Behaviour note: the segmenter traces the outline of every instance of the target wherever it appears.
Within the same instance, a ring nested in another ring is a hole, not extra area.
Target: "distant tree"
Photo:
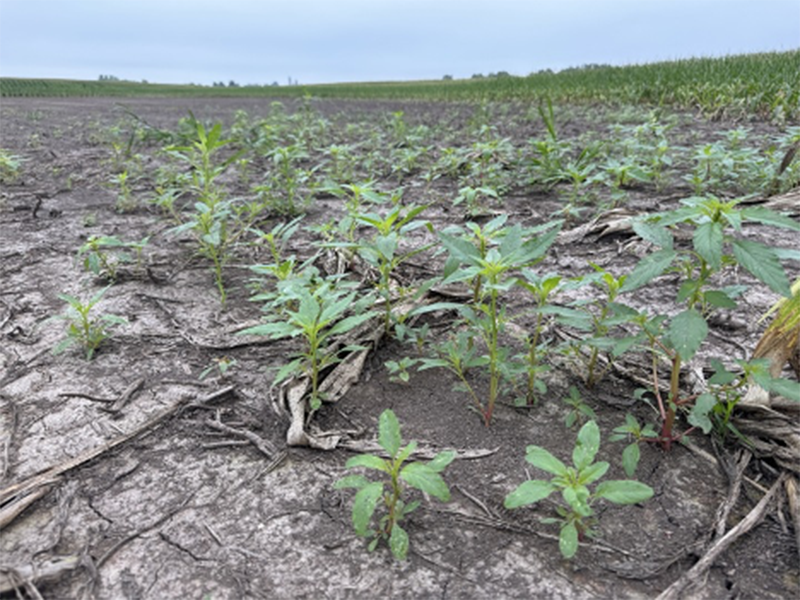
[[[271,85],[273,87],[278,87],[280,85],[277,81],[273,81]]]
[[[511,77],[510,73],[509,73],[505,71],[500,71],[496,73],[495,77],[500,78],[507,77]]]
[[[234,80],[230,80],[229,84],[228,82],[228,87],[239,87],[239,86]]]
[[[445,74],[442,79],[445,81],[451,81],[453,80],[453,76],[448,74]]]
[[[478,74],[473,74],[471,78],[474,79],[480,79],[484,78],[484,75],[480,73],[476,73]]]

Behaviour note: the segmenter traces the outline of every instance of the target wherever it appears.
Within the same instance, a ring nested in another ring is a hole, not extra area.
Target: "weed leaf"
[[[640,457],[640,449],[638,443],[635,442],[630,444],[623,450],[622,457],[622,465],[626,474],[629,478],[634,476]]]
[[[717,399],[714,394],[706,393],[699,396],[696,400],[688,417],[689,423],[694,426],[700,427],[705,434],[709,433],[713,426],[709,414],[717,403]]]
[[[720,268],[722,260],[723,240],[723,224],[718,222],[709,221],[699,225],[695,230],[693,236],[693,245],[698,254],[710,265],[716,270]]]
[[[791,297],[791,290],[787,276],[774,250],[755,241],[737,239],[733,241],[733,251],[737,260],[746,270],[773,290],[785,297]]]
[[[351,475],[340,478],[334,485],[334,489],[343,489],[350,488],[361,489],[371,483],[369,479],[362,475]]]
[[[426,464],[429,468],[438,473],[445,469],[455,458],[457,454],[455,451],[445,451],[440,453]]]
[[[543,470],[552,474],[564,476],[567,472],[567,468],[562,461],[553,456],[550,452],[543,448],[532,445],[527,447],[526,452],[526,461]]]
[[[347,461],[346,466],[348,468],[358,467],[358,466],[370,469],[382,471],[387,473],[391,472],[390,466],[387,461],[377,456],[366,454],[362,454],[351,458]]]
[[[620,292],[629,292],[638,289],[663,273],[677,256],[677,252],[671,249],[662,249],[651,254],[642,259],[628,276],[620,289]]]
[[[668,329],[668,336],[673,349],[678,353],[683,361],[687,361],[692,358],[708,334],[708,326],[705,320],[700,313],[693,309],[689,309],[680,313],[673,318]]]
[[[407,532],[398,524],[396,522],[392,529],[390,536],[389,543],[391,551],[395,558],[402,561],[406,559],[409,546],[409,538]]]
[[[578,549],[578,534],[577,529],[574,523],[570,522],[563,526],[561,529],[559,537],[559,548],[563,557],[569,559],[575,555]]]
[[[379,482],[373,482],[363,488],[356,494],[353,505],[352,512],[352,518],[354,529],[359,536],[367,536],[369,533],[369,524],[378,502],[383,492],[383,483]]]
[[[645,501],[652,497],[654,492],[651,487],[641,482],[628,480],[611,480],[600,483],[595,490],[594,498],[604,498],[616,504],[633,504]]]
[[[588,421],[580,430],[577,437],[577,442],[573,451],[573,465],[580,471],[590,466],[599,449],[600,443],[600,434],[599,429],[595,421]]]
[[[396,457],[401,445],[401,439],[400,426],[397,418],[393,411],[387,409],[381,413],[379,420],[379,444],[392,458]]]
[[[550,482],[541,480],[528,480],[519,485],[516,489],[507,495],[504,501],[505,508],[512,509],[517,508],[538,502],[543,499],[545,499],[558,488]]]
[[[413,487],[433,496],[442,501],[448,501],[450,498],[450,493],[447,485],[440,475],[426,464],[422,463],[411,463],[404,468],[400,473],[400,477]]]

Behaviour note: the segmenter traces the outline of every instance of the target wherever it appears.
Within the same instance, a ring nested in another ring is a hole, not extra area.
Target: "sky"
[[[335,82],[459,78],[504,71],[514,75],[592,64],[632,64],[692,57],[800,49],[800,0],[0,0],[0,77],[62,78],[96,80],[101,75],[160,83],[196,83],[208,85],[218,81],[257,84],[298,82],[304,84]]]

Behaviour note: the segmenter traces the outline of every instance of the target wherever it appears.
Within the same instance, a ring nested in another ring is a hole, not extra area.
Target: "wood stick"
[[[708,569],[712,566],[714,562],[734,541],[748,532],[760,522],[777,490],[782,486],[786,477],[785,471],[757,504],[739,523],[713,544],[702,558],[688,571],[659,595],[656,600],[678,600],[684,589],[690,585],[699,583]]]

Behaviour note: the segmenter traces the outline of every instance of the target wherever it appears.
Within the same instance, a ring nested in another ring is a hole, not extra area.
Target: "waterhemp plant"
[[[466,335],[482,340],[485,353],[479,357],[470,357],[467,363],[486,364],[489,376],[489,391],[485,403],[477,401],[475,407],[481,414],[486,425],[490,424],[494,408],[501,391],[501,382],[508,372],[509,349],[501,344],[501,335],[504,331],[507,320],[506,310],[502,303],[502,296],[517,284],[519,271],[542,260],[558,234],[560,222],[525,231],[519,224],[502,230],[493,229],[498,244],[489,246],[479,227],[473,228],[473,233],[481,231],[481,237],[476,236],[477,244],[466,235],[457,236],[446,232],[440,233],[441,245],[450,253],[445,268],[443,283],[466,282],[472,286],[475,300],[471,306],[462,306],[461,310],[466,326]],[[422,368],[443,367],[455,371],[463,383],[470,386],[463,374],[464,358],[458,358],[458,363],[454,364],[455,353],[451,350],[442,353],[436,358],[422,360]],[[457,339],[450,343],[462,344],[463,340]],[[472,348],[473,342],[469,339],[467,347]],[[475,401],[479,397],[473,391],[472,396]]]
[[[339,348],[333,344],[335,337],[351,331],[376,314],[365,309],[373,303],[372,297],[362,294],[338,277],[321,278],[314,267],[308,267],[305,271],[294,277],[277,281],[277,292],[254,296],[254,300],[270,299],[265,309],[268,313],[269,322],[242,330],[239,334],[265,335],[273,339],[302,337],[303,347],[292,361],[281,368],[275,378],[276,385],[296,373],[308,376],[311,386],[310,400],[311,410],[318,410],[323,399],[319,387],[322,370],[341,361],[340,354],[352,350],[364,349],[358,346]]]
[[[594,462],[600,445],[600,431],[595,421],[589,421],[579,431],[572,456],[572,465],[568,466],[541,446],[529,445],[526,450],[526,462],[554,476],[549,480],[527,480],[505,497],[504,506],[509,509],[515,509],[542,501],[555,492],[560,492],[565,505],[557,506],[558,518],[542,519],[546,523],[560,523],[559,548],[564,558],[572,558],[576,553],[581,540],[595,535],[594,527],[596,520],[593,505],[603,499],[618,504],[633,504],[646,501],[653,496],[653,489],[641,482],[630,480],[609,480],[601,482],[592,490],[590,486],[602,478],[610,466],[606,461]]]
[[[81,346],[85,352],[86,359],[91,360],[99,346],[111,335],[110,328],[127,323],[126,318],[110,314],[93,315],[92,311],[108,289],[108,286],[98,292],[85,302],[76,297],[62,293],[59,298],[68,304],[68,309],[64,314],[52,316],[50,320],[56,319],[65,321],[67,325],[65,338],[53,348],[53,354],[60,354],[69,347],[75,345]]]
[[[414,230],[424,227],[432,232],[433,228],[429,221],[415,219],[426,210],[427,206],[404,206],[397,204],[384,216],[374,213],[361,214],[357,218],[358,222],[375,230],[371,238],[360,240],[355,246],[360,257],[378,271],[378,278],[375,284],[377,291],[383,302],[384,333],[389,334],[393,323],[393,310],[396,304],[394,297],[398,291],[401,301],[405,294],[403,289],[397,290],[392,276],[400,264],[430,248],[433,244],[426,245],[415,248],[401,249],[405,236]]]
[[[661,419],[660,441],[667,450],[679,437],[673,430],[678,407],[694,405],[693,412],[700,411],[692,418],[699,421],[701,412],[708,412],[708,401],[698,402],[695,396],[683,397],[679,387],[681,369],[697,352],[708,334],[707,315],[714,310],[736,308],[735,298],[740,288],[715,288],[715,276],[728,266],[739,265],[772,290],[786,297],[792,296],[789,281],[775,249],[742,236],[742,226],[749,222],[800,231],[800,224],[790,218],[763,207],[738,207],[740,200],[725,201],[713,196],[688,198],[682,202],[683,206],[675,210],[655,215],[634,225],[634,230],[643,238],[660,248],[641,260],[628,276],[620,289],[620,293],[633,292],[667,271],[678,273],[683,281],[676,299],[686,307],[668,320],[665,315],[649,316],[645,313],[637,313],[630,318],[641,327],[640,338],[651,351],[653,358],[653,393],[656,398]],[[670,366],[668,389],[665,399],[660,392],[658,378],[658,357],[664,358]],[[691,247],[683,248],[676,246],[672,227],[689,226],[692,236]]]
[[[401,525],[402,520],[419,507],[420,501],[408,501],[406,486],[417,489],[444,502],[450,500],[450,490],[440,473],[454,460],[456,453],[452,451],[441,452],[428,462],[407,462],[418,445],[414,440],[403,447],[399,422],[392,410],[385,410],[379,417],[379,444],[389,458],[368,454],[357,455],[346,462],[346,469],[364,468],[381,473],[383,481],[373,481],[362,475],[346,476],[337,481],[334,487],[338,489],[352,488],[357,490],[352,507],[352,522],[357,535],[372,538],[368,548],[372,552],[381,540],[387,541],[392,553],[398,561],[407,558],[409,546],[409,535]],[[377,526],[372,525],[374,515],[382,500],[385,513],[379,517]]]
[[[231,139],[222,139],[222,126],[218,123],[208,129],[190,113],[191,144],[183,146],[171,146],[166,149],[167,154],[191,167],[191,180],[190,191],[196,195],[195,210],[186,222],[172,229],[173,234],[188,231],[193,234],[198,245],[200,254],[212,261],[214,277],[223,304],[227,295],[223,280],[223,267],[229,258],[229,250],[238,237],[246,230],[247,224],[236,224],[234,218],[235,214],[231,201],[225,199],[225,189],[215,181],[240,157],[244,149],[217,163],[215,156],[221,148],[230,143]]]

